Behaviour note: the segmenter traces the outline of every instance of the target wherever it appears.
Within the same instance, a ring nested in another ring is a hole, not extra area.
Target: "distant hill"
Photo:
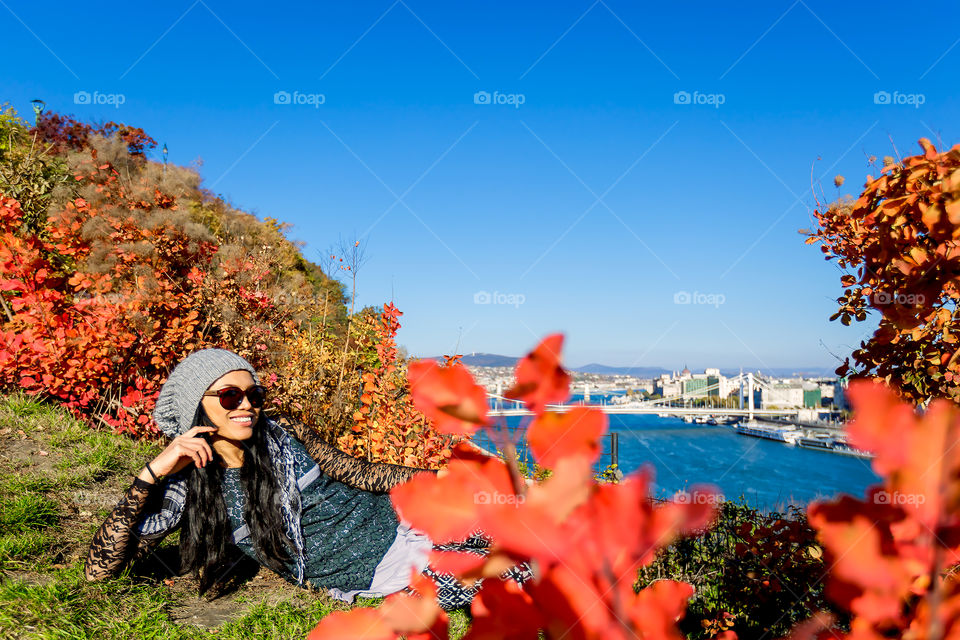
[[[490,367],[514,367],[520,358],[494,354],[478,353],[464,355],[461,359],[462,363],[469,366]],[[442,356],[434,356],[426,359],[433,359],[442,362],[445,358]]]
[[[610,366],[597,363],[592,363],[571,369],[572,372],[588,373],[603,375],[627,375],[642,378],[656,378],[663,374],[669,374],[673,371],[660,367],[626,367]],[[782,378],[799,376],[812,377],[835,377],[834,369],[830,367],[772,367],[760,369],[762,373],[767,376]],[[484,353],[475,353],[462,356],[461,360],[465,365],[481,367],[514,367],[519,359],[518,357]],[[735,377],[740,371],[736,369],[721,369],[722,374],[729,377]],[[428,358],[441,361],[445,360],[441,355]],[[698,374],[703,371],[693,371]]]
[[[616,367],[593,363],[573,369],[573,371],[584,373],[589,373],[605,375],[624,375],[633,376],[641,378],[651,378],[660,376],[662,374],[670,373],[670,371],[659,367]]]
[[[607,375],[631,375],[639,377],[654,377],[664,373],[670,373],[666,369],[655,367],[614,367],[592,363],[578,368],[570,369],[575,372],[592,373]],[[465,365],[483,367],[514,367],[519,359],[515,357],[484,353],[475,353],[465,355],[460,359]],[[441,355],[428,358],[440,361],[445,360]]]

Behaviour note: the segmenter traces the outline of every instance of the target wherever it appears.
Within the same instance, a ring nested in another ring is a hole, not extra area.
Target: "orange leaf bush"
[[[359,457],[366,457],[371,460],[424,468],[439,468],[450,454],[451,436],[444,430],[433,427],[425,415],[413,405],[405,364],[399,360],[395,337],[400,326],[399,317],[403,314],[391,303],[386,303],[378,316],[362,313],[352,326],[354,342],[357,346],[360,384],[359,405],[352,415],[352,425],[337,440],[343,450]],[[484,390],[479,388],[482,398],[473,397],[485,408],[486,398]],[[411,371],[420,364],[415,362],[410,365]]]
[[[941,152],[926,138],[918,140],[923,153],[898,160],[885,157],[879,177],[867,176],[863,191],[856,200],[842,200],[818,208],[814,215],[819,227],[808,236],[807,243],[819,243],[826,260],[836,259],[839,267],[846,272],[839,280],[845,292],[838,298],[838,309],[830,320],[838,319],[845,324],[866,319],[869,311],[879,311],[881,323],[871,338],[863,342],[837,371],[841,375],[854,372],[883,379],[916,404],[937,396],[960,400],[960,269],[960,144]]]
[[[156,144],[142,130],[113,122],[96,128],[56,114],[44,114],[30,133],[15,117],[0,117],[0,135],[19,150],[13,155],[0,146],[0,175],[17,174],[14,162],[35,147],[69,178],[67,188],[48,194],[46,177],[24,186],[29,176],[20,175],[17,192],[31,194],[32,212],[25,216],[18,201],[0,194],[0,390],[22,390],[58,401],[82,418],[134,436],[158,436],[149,414],[169,370],[192,350],[214,346],[233,349],[257,366],[270,390],[268,410],[286,413],[317,429],[326,439],[367,458],[423,467],[439,467],[448,453],[450,439],[435,432],[407,396],[405,370],[394,343],[400,312],[393,305],[347,318],[342,285],[303,258],[295,244],[283,237],[286,226],[270,218],[260,221],[201,189],[196,171],[149,161],[144,153]]]
[[[849,632],[839,632],[826,617],[799,630],[795,635],[840,638],[900,638],[940,640],[954,635],[960,621],[960,591],[955,570],[960,560],[960,414],[960,408],[944,399],[934,401],[922,415],[899,401],[893,390],[872,381],[861,380],[851,383],[849,392],[856,416],[848,431],[852,445],[875,452],[874,469],[884,476],[884,484],[871,488],[863,500],[847,496],[809,506],[809,520],[823,545],[829,570],[825,594],[840,610],[850,615]]]

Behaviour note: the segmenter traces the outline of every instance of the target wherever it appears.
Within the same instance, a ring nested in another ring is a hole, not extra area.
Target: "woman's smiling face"
[[[232,440],[241,441],[249,439],[253,434],[253,427],[258,421],[260,410],[251,406],[249,399],[245,396],[239,406],[233,410],[224,409],[221,405],[218,397],[214,395],[205,395],[201,404],[209,420],[217,429],[216,436]],[[229,387],[236,387],[245,391],[256,385],[252,376],[247,370],[231,371],[218,379],[209,387],[208,392],[213,392]]]

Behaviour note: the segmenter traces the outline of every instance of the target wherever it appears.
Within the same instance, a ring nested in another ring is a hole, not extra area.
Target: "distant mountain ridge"
[[[651,378],[658,377],[662,374],[668,374],[672,371],[658,367],[623,367],[609,366],[596,363],[591,363],[571,370],[578,372],[605,375],[625,375],[643,378]]]
[[[675,371],[661,367],[635,366],[628,367],[616,366],[610,366],[597,363],[591,363],[570,370],[576,372],[603,375],[625,375],[643,378],[656,378],[663,374],[669,374]],[[760,369],[763,374],[774,377],[793,377],[799,375],[811,377],[835,377],[834,368],[826,367],[771,367]],[[520,358],[516,357],[485,353],[473,353],[462,356],[461,360],[465,365],[481,367],[514,367]],[[740,372],[735,369],[721,369],[721,374],[730,377],[735,376]],[[440,361],[444,360],[443,356],[435,356],[426,358]]]

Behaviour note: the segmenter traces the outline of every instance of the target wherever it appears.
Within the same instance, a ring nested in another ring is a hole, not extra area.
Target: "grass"
[[[139,583],[126,576],[100,583],[87,583],[78,566],[56,572],[46,584],[31,584],[23,580],[0,586],[0,637],[147,639],[168,639],[208,638],[214,635],[219,638],[239,639],[269,636],[273,638],[303,638],[324,615],[343,606],[324,598],[313,597],[307,592],[275,605],[258,604],[240,619],[225,624],[213,631],[187,624],[181,625],[171,620],[171,614],[184,599],[163,585]]]
[[[42,555],[54,541],[52,533],[59,523],[59,508],[56,502],[39,493],[29,492],[0,494],[0,563],[26,563]]]
[[[60,409],[23,394],[0,396],[0,638],[190,639],[195,638],[304,638],[323,616],[332,611],[350,608],[321,593],[296,588],[264,571],[234,592],[211,601],[196,597],[194,582],[188,578],[176,578],[172,586],[157,578],[137,577],[128,570],[116,578],[90,584],[83,578],[83,562],[91,537],[144,463],[161,450],[158,444],[137,442],[110,433],[91,430]],[[451,613],[450,638],[461,638],[470,625],[465,612]],[[356,606],[374,606],[379,601],[363,601]],[[164,545],[175,545],[175,536],[169,536]],[[194,625],[193,614],[199,615],[200,623]]]

